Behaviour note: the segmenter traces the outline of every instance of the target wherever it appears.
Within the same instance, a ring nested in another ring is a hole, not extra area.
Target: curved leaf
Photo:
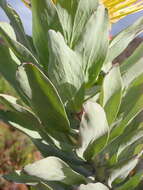
[[[132,177],[125,183],[117,188],[114,189],[117,190],[129,190],[127,189],[131,190],[135,190],[135,189],[139,184],[142,180],[143,178],[143,174],[142,173],[138,173],[136,174]]]
[[[129,87],[130,84],[135,80],[142,74],[143,74],[143,69],[142,71],[143,63],[143,57],[142,53],[143,49],[143,43],[141,43],[137,48],[132,55],[121,64],[120,68],[122,75],[123,80],[125,88]]]
[[[128,27],[124,30],[122,31],[114,37],[110,44],[109,49],[108,59],[111,61],[112,61],[125,50],[126,47],[127,49],[128,44],[138,35],[143,31],[143,18],[141,17],[136,21],[135,22],[135,23]]]
[[[108,49],[108,44],[109,26],[108,15],[107,11],[103,5],[99,5],[97,9],[92,15],[86,25],[85,28],[82,33],[81,38],[75,49],[78,52],[82,55],[83,63],[83,67],[85,75],[85,79],[87,87],[90,87],[95,83],[100,72],[106,56]]]
[[[105,76],[103,83],[101,94],[100,93],[101,105],[104,107],[106,114],[109,126],[114,122],[118,113],[120,107],[122,95],[122,81],[120,72],[119,67],[115,66],[116,67],[113,67],[111,71]]]
[[[123,133],[123,132],[126,128],[131,122],[143,109],[143,98],[142,89],[143,79],[143,75],[140,75],[142,76],[137,79],[139,80],[134,81],[130,87],[127,91],[125,96],[123,100],[119,111],[119,115],[121,115],[122,119],[120,123],[113,128],[110,135],[110,141]]]
[[[10,22],[14,29],[17,37],[17,40],[21,43],[26,47],[29,49],[31,49],[29,42],[24,31],[24,30],[21,20],[19,16],[13,8],[8,4],[7,4],[6,0],[1,0],[0,5],[5,12],[8,17],[10,20]]]
[[[77,154],[81,157],[83,157],[87,159],[88,160],[90,160],[97,154],[102,150],[105,145],[107,141],[109,128],[107,122],[105,113],[103,109],[99,104],[92,102],[86,102],[84,106],[84,111],[81,122],[79,136],[81,144],[79,148],[78,150],[77,148]]]
[[[33,31],[33,38],[34,44],[36,48],[40,61],[41,65],[43,65],[45,69],[45,73],[47,70],[47,68],[49,60],[49,56],[48,51],[49,53],[48,40],[48,30],[51,29],[60,30],[60,25],[58,19],[58,18],[55,7],[52,1],[53,0],[41,0],[43,1],[35,0],[31,0],[32,8],[32,21],[33,27],[32,25]]]
[[[52,128],[52,130],[55,130],[63,132],[69,132],[70,130],[69,123],[64,107],[60,98],[55,88],[51,82],[37,67],[32,64],[25,64],[24,66],[20,66],[18,69],[17,74],[17,79],[21,87],[21,88],[28,99],[32,107],[41,120],[43,125],[46,126],[45,129],[48,130],[48,128]]]
[[[48,71],[48,75],[50,79],[53,83],[57,89],[61,97],[63,102],[68,108],[69,109],[76,111],[80,111],[82,103],[83,103],[84,95],[84,82],[82,68],[82,63],[80,57],[73,51],[67,46],[62,35],[59,33],[57,33],[50,29],[49,33],[50,49],[49,47],[50,54],[50,58]]]
[[[74,171],[63,161],[56,157],[50,157],[43,159],[32,164],[30,164],[24,167],[24,170],[28,175],[36,177],[42,180],[43,181],[59,181],[68,185],[73,185],[83,183],[85,183],[86,179],[82,176]]]
[[[141,153],[137,155],[137,156],[122,164],[119,163],[119,166],[117,168],[113,169],[112,170],[108,180],[108,183],[109,187],[113,187],[112,186],[113,181],[116,184],[120,184],[130,173],[136,166],[138,164],[139,160],[143,153],[142,151]]]
[[[8,23],[4,23],[0,22],[0,34],[3,38],[7,44],[11,49],[14,53],[19,59],[22,62],[32,62],[38,65],[38,62],[31,52],[24,46],[15,40],[11,34],[11,32],[10,34],[8,29],[7,31],[8,24],[10,29],[10,25]],[[11,27],[11,31],[13,30]]]

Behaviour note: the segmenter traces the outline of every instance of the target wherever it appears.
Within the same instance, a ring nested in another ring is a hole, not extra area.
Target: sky
[[[22,21],[27,34],[31,35],[32,31],[32,18],[31,11],[27,8],[25,6],[20,0],[7,0],[15,9],[18,13],[20,16]],[[124,28],[125,28],[129,25],[133,23],[135,20],[141,16],[143,16],[143,11],[142,11],[140,12],[139,12],[135,14],[130,15],[121,20],[112,26],[112,35],[116,35],[119,32]],[[0,8],[0,21],[8,21],[7,17],[6,16],[2,10]]]

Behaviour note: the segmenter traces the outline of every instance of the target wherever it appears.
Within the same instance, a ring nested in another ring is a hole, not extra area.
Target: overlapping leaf
[[[17,40],[21,43],[26,47],[29,49],[31,49],[30,43],[29,42],[26,36],[21,20],[19,16],[16,12],[11,6],[7,4],[6,0],[1,0],[0,5],[5,12],[6,14],[10,20],[10,22],[13,27],[13,28],[15,31],[17,38]]]
[[[21,87],[21,88],[25,94],[31,105],[34,110],[39,117],[42,123],[42,124],[47,127],[44,129],[52,128],[52,130],[62,131],[65,132],[69,132],[70,130],[69,123],[64,107],[60,98],[55,88],[51,82],[37,67],[32,64],[25,64],[24,66],[20,66],[18,69],[17,74],[17,79]]]
[[[107,141],[109,128],[108,125],[105,113],[103,109],[99,104],[92,102],[87,102],[84,106],[84,111],[81,122],[80,127],[80,142],[81,144],[78,150],[77,151],[78,155],[87,159],[88,160],[90,160],[102,150],[105,145]]]
[[[16,40],[13,36],[13,32],[12,32],[13,30],[11,26],[7,23],[0,22],[0,36],[2,36],[2,37],[8,46],[14,53],[19,59],[22,62],[32,62],[38,65],[38,62],[32,53],[24,46],[17,41]],[[11,28],[10,30],[7,28]]]
[[[108,51],[108,40],[109,30],[108,15],[107,11],[103,5],[99,5],[97,9],[92,15],[83,30],[80,41],[79,42],[74,49],[82,55],[84,73],[87,87],[90,87],[95,83],[100,72],[105,59],[106,55]]]
[[[84,97],[84,83],[82,67],[82,63],[80,57],[66,45],[64,39],[60,33],[57,33],[51,30],[49,32],[50,48],[49,46],[50,55],[50,59],[48,71],[48,75],[50,79],[56,87],[61,97],[63,102],[68,108],[69,109],[78,111],[82,108],[81,107]]]
[[[38,55],[40,60],[40,63],[44,66],[45,70],[46,73],[49,59],[48,48],[49,50],[48,39],[48,30],[51,29],[60,30],[60,24],[59,24],[57,15],[55,7],[52,1],[53,0],[43,0],[41,1],[37,0],[33,0],[31,1],[32,5],[32,12],[33,34],[33,38],[34,44],[37,50]]]
[[[83,183],[85,183],[86,179],[87,178],[85,178],[79,174],[75,172],[64,162],[58,158],[56,157],[50,157],[43,159],[32,164],[30,164],[24,167],[24,170],[28,175],[37,177],[43,181],[59,181],[68,185],[73,185]]]
[[[115,120],[119,110],[121,102],[122,94],[122,81],[120,72],[119,67],[115,66],[116,67],[113,67],[111,71],[105,76],[100,97],[101,97],[101,104],[104,108],[107,116],[107,119],[110,126]]]

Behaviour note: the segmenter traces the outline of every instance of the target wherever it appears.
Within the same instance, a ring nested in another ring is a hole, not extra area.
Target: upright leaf
[[[41,1],[37,0],[33,0],[31,1],[32,5],[32,12],[33,34],[33,38],[34,44],[37,50],[38,55],[40,60],[40,62],[44,67],[46,72],[48,64],[49,58],[48,51],[48,30],[51,29],[60,30],[60,24],[58,23],[58,19],[55,7],[52,1],[53,0],[43,0]]]
[[[109,125],[111,125],[115,120],[119,110],[121,102],[122,94],[122,81],[120,72],[119,67],[115,66],[116,67],[113,67],[111,71],[105,76],[104,80],[100,97],[101,97],[101,105],[104,107],[106,114]]]
[[[80,146],[77,150],[77,154],[81,157],[83,157],[87,159],[88,160],[90,160],[97,154],[102,150],[106,143],[107,142],[108,134],[109,127],[107,122],[105,113],[103,109],[99,104],[92,102],[86,102],[84,106],[84,111],[81,122],[80,126],[80,130],[79,135],[81,145]]]
[[[133,22],[135,23],[133,24],[125,29],[125,30],[122,31],[114,37],[110,44],[109,48],[108,61],[112,61],[125,50],[126,47],[127,49],[128,44],[138,35],[143,31],[143,19],[141,16],[137,21]]]
[[[11,6],[7,4],[6,0],[1,0],[0,5],[5,12],[8,17],[10,20],[10,22],[14,29],[17,37],[17,40],[21,43],[26,47],[29,49],[31,49],[30,44],[28,40],[24,31],[24,30],[21,20],[19,16],[16,12]]]
[[[108,183],[109,187],[112,187],[112,183],[116,184],[120,184],[123,180],[125,180],[130,173],[136,166],[138,164],[139,160],[142,155],[142,151],[141,153],[137,155],[137,156],[122,164],[119,163],[119,166],[117,168],[113,169],[112,170],[108,180]]]
[[[107,11],[103,5],[99,5],[96,11],[94,11],[94,12],[87,23],[85,28],[82,33],[81,40],[80,38],[79,42],[75,48],[75,50],[81,54],[82,55],[83,63],[83,68],[84,70],[86,83],[87,87],[91,87],[95,82],[100,72],[106,56],[108,49],[108,42],[109,28],[109,24]],[[90,39],[89,37],[90,35]]]
[[[121,64],[120,68],[122,75],[125,88],[128,88],[131,83],[135,80],[142,74],[143,74],[143,69],[142,71],[143,63],[143,57],[142,53],[143,49],[143,43],[141,43],[137,48],[132,55]]]
[[[50,45],[49,49],[50,53],[50,58],[48,71],[48,75],[50,79],[53,83],[57,89],[61,97],[63,102],[68,108],[69,109],[78,111],[82,108],[81,107],[84,97],[84,82],[82,70],[81,60],[79,56],[67,46],[62,35],[51,30],[49,32],[49,37]]]
[[[69,1],[63,0],[59,0],[56,2],[56,6],[58,15],[62,28],[64,37],[68,45],[72,48],[73,48],[79,39],[88,20],[92,14],[95,9],[97,8],[98,2],[97,0],[67,0]]]
[[[32,62],[38,65],[38,62],[31,52],[24,46],[18,42],[16,40],[13,36],[13,33],[9,32],[8,27],[12,29],[9,30],[11,31],[13,30],[11,26],[7,23],[6,24],[2,22],[0,22],[0,36],[2,36],[2,37],[8,46],[14,53],[19,59],[22,62]]]
[[[143,97],[142,90],[143,78],[143,74],[138,80],[134,81],[130,87],[127,91],[125,96],[122,102],[119,112],[119,114],[122,118],[121,122],[112,129],[110,136],[110,140],[111,140],[122,134],[123,132],[126,128],[131,122],[143,109]]]
[[[25,64],[24,66],[20,66],[18,69],[17,74],[17,79],[21,87],[21,88],[29,101],[29,102],[36,113],[39,117],[42,122],[43,125],[46,126],[46,129],[51,128],[58,131],[68,132],[70,131],[69,124],[65,110],[61,100],[55,88],[51,82],[37,67],[32,64]]]

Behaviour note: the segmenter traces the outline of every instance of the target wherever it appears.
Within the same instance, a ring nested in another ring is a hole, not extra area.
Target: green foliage
[[[8,180],[31,185],[31,190],[108,190],[112,189],[116,190],[141,189],[140,185],[143,178],[142,169],[138,166],[143,162],[141,161],[143,150],[143,123],[141,115],[143,108],[143,76],[142,63],[143,57],[142,53],[143,49],[142,43],[129,58],[121,65],[112,65],[112,61],[122,52],[135,37],[138,34],[143,31],[143,17],[116,36],[109,42],[109,33],[110,27],[108,13],[104,6],[96,0],[60,0],[55,4],[50,0],[32,0],[33,28],[33,34],[32,39],[25,35],[24,30],[19,17],[16,18],[17,13],[3,0],[0,5],[9,17],[11,15],[11,24],[0,22],[0,35],[3,41],[0,45],[0,73],[17,92],[17,98],[6,94],[0,94],[0,102],[5,106],[5,110],[0,110],[0,119],[18,129],[27,135],[40,151],[44,158],[26,166],[20,171],[16,171],[11,174],[3,176]]]

